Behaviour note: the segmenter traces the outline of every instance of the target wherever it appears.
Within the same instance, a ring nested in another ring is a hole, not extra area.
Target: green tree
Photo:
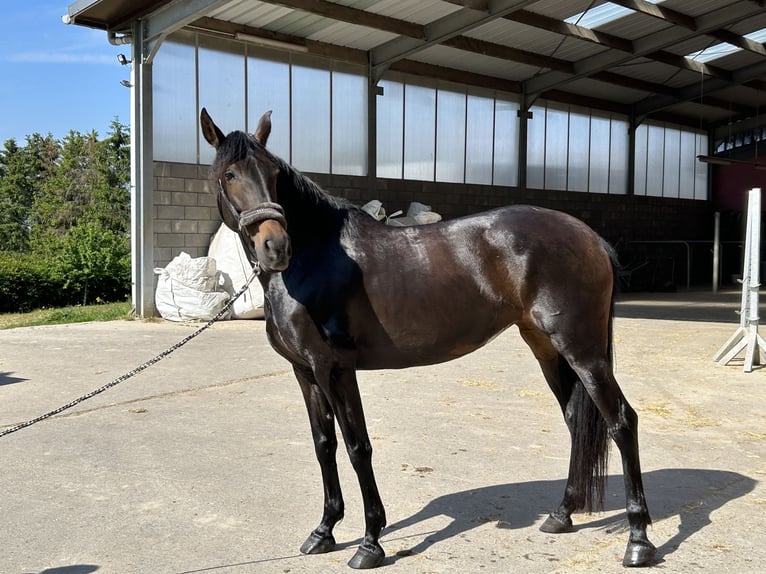
[[[58,270],[66,279],[64,288],[75,294],[81,294],[83,304],[96,297],[113,301],[124,297],[130,281],[130,253],[128,243],[124,234],[103,227],[100,223],[92,221],[78,224],[70,228],[60,242],[60,248],[56,256]]]
[[[10,290],[21,278],[27,287],[13,293],[40,292],[34,284],[36,276],[41,289],[51,290],[49,301],[87,302],[94,299],[119,300],[128,295],[130,284],[130,257],[129,246],[130,210],[129,195],[130,145],[128,130],[115,119],[106,138],[100,140],[96,132],[84,134],[72,130],[62,141],[37,134],[28,137],[23,148],[10,139],[0,151],[0,250],[8,254],[0,271],[8,280],[5,288],[0,280],[0,295]],[[34,267],[20,257],[26,251],[39,265]],[[18,266],[13,263],[14,254],[19,257]]]
[[[0,250],[6,251],[25,252],[29,250],[29,237],[34,199],[40,185],[55,162],[58,155],[58,144],[50,134],[44,137],[36,133],[27,137],[26,147],[20,147],[14,139],[7,140],[0,154]]]

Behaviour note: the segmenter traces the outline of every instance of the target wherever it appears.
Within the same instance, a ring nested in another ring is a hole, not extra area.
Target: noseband
[[[238,229],[241,242],[246,252],[256,274],[260,274],[261,269],[257,259],[257,255],[251,241],[247,240],[243,233],[248,225],[267,220],[273,220],[278,221],[286,230],[287,224],[282,206],[276,203],[267,201],[259,204],[254,208],[239,213],[224,192],[221,179],[219,177],[218,182],[218,193],[223,200],[234,219],[238,224]]]
[[[239,213],[224,192],[221,179],[219,177],[218,184],[218,191],[235,220],[238,221],[238,227],[240,232],[249,225],[266,220],[273,220],[278,221],[286,230],[287,224],[282,206],[276,203],[267,201],[259,204],[253,208]]]

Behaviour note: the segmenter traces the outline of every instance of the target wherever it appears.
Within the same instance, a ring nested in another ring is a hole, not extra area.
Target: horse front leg
[[[294,366],[294,371],[302,392],[307,409],[317,458],[320,465],[323,483],[324,497],[323,515],[319,526],[313,530],[299,550],[305,554],[318,554],[333,551],[336,543],[332,532],[335,525],[344,517],[344,505],[336,463],[337,442],[333,411],[310,369]]]
[[[386,554],[379,543],[379,537],[386,524],[385,512],[376,483],[372,463],[372,448],[366,427],[362,404],[354,368],[343,368],[335,365],[329,372],[327,394],[338,421],[351,463],[357,475],[363,500],[365,516],[365,538],[348,564],[351,568],[360,569],[375,568],[383,563]]]

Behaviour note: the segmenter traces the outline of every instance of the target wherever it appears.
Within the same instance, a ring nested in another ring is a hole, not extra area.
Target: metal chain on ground
[[[24,422],[0,431],[0,438],[54,416],[127,380],[166,357],[190,341],[211,326],[225,315],[235,302],[248,288],[253,280],[259,274],[257,263],[251,275],[244,285],[227,303],[217,314],[204,325],[167,349],[139,366],[108,383],[56,409]]]

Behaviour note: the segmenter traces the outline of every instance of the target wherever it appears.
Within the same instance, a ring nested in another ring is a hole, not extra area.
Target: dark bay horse
[[[306,404],[324,488],[324,507],[321,521],[300,548],[304,554],[329,552],[336,546],[332,530],[345,512],[336,464],[336,419],[361,488],[365,517],[365,538],[348,564],[355,569],[380,566],[385,555],[378,538],[387,522],[373,472],[372,453],[356,377],[357,369],[391,369],[449,361],[477,349],[514,324],[540,363],[546,381],[559,402],[572,438],[568,480],[561,505],[542,523],[542,531],[556,533],[573,530],[571,515],[575,510],[596,508],[603,499],[609,437],[616,442],[622,457],[630,533],[623,564],[640,567],[652,563],[657,552],[645,533],[650,519],[644,495],[638,449],[636,413],[627,402],[614,377],[611,350],[615,263],[612,249],[584,223],[563,213],[530,206],[511,206],[445,222],[416,227],[389,227],[348,203],[331,196],[265,148],[271,128],[270,113],[263,115],[253,136],[237,131],[224,135],[203,108],[200,119],[204,137],[217,151],[209,179],[224,223],[238,234],[260,271],[259,278],[264,290],[267,335],[272,347],[292,364]]]

